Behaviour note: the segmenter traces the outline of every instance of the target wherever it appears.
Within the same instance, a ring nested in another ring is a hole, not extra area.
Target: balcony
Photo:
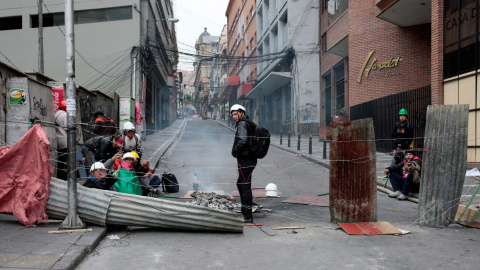
[[[238,86],[239,86],[240,78],[239,76],[228,76],[228,77],[224,82],[222,85],[222,87],[219,92],[219,95],[220,99],[225,100],[229,100],[231,96],[232,93],[237,90]]]
[[[384,20],[401,27],[405,27],[423,24],[431,23],[431,0],[377,0],[376,5],[380,10],[380,13],[377,17]]]

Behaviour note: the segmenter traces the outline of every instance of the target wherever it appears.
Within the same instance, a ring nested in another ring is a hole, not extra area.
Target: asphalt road
[[[328,192],[328,170],[293,154],[272,147],[266,158],[261,160],[253,175],[253,187],[264,187],[269,183],[275,183],[284,198],[258,198],[253,201],[262,205],[265,210],[254,214],[254,222],[263,223],[263,227],[245,227],[243,234],[157,230],[141,228],[117,228],[107,234],[120,236],[119,240],[104,239],[96,250],[80,265],[79,269],[476,269],[478,265],[478,247],[480,240],[480,230],[454,225],[442,228],[422,227],[417,224],[417,204],[388,198],[386,194],[378,192],[378,221],[387,221],[397,227],[412,232],[401,236],[350,236],[330,222],[329,209],[325,207],[283,203],[281,202],[292,195],[312,197]],[[227,195],[236,189],[236,163],[230,152],[233,141],[233,132],[210,120],[193,119],[188,122],[181,140],[173,146],[157,169],[159,173],[165,171],[174,173],[180,181],[180,197],[192,188],[193,174],[197,172],[201,190],[223,190]],[[272,230],[272,227],[304,225],[305,229],[287,230]]]

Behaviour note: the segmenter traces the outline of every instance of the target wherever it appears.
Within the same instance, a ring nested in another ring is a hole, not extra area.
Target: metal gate
[[[414,148],[423,148],[423,143],[425,131],[426,117],[427,106],[431,104],[431,86],[429,85],[377,99],[350,107],[350,119],[354,120],[371,117],[373,119],[376,142],[376,149],[380,152],[390,152],[393,148],[391,134],[394,124],[399,121],[398,113],[401,108],[406,108],[408,112],[408,120],[413,128],[414,134]]]

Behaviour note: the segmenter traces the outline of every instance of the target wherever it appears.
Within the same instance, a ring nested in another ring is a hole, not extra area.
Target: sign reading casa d
[[[357,82],[361,83],[362,76],[368,77],[371,70],[381,70],[387,68],[394,68],[398,66],[399,62],[403,60],[399,57],[395,58],[390,58],[390,60],[385,62],[377,63],[377,59],[374,57],[367,69],[367,66],[371,58],[375,51],[374,49],[373,51],[369,52],[367,57],[359,74],[357,78]],[[401,72],[388,72],[387,71],[386,76],[390,76],[401,75]]]

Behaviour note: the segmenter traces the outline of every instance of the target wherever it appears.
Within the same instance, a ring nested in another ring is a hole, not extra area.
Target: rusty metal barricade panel
[[[376,159],[375,140],[373,124],[373,120],[370,118],[346,122],[337,122],[331,123],[331,136],[330,165],[330,214],[331,222],[338,223],[363,222],[377,221],[376,183]]]
[[[468,121],[468,114],[469,110],[468,105],[432,105],[427,107],[427,118],[424,145],[424,149],[419,198],[418,212],[419,214],[419,223],[423,225],[438,226],[451,224],[454,219],[458,206],[462,191],[467,165]]]

